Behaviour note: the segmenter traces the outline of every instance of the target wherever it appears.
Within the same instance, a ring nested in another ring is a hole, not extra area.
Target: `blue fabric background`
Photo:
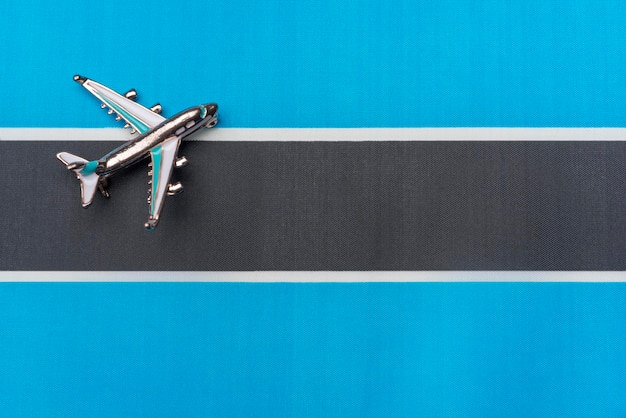
[[[121,91],[134,86],[147,106],[159,100],[168,114],[197,103],[215,101],[221,105],[221,127],[334,127],[501,126],[625,126],[626,40],[624,33],[626,6],[623,1],[388,1],[249,1],[209,2],[127,1],[122,4],[102,2],[38,1],[29,2],[9,0],[3,4],[0,19],[0,126],[83,127],[117,126],[99,112],[92,98],[71,81],[75,73],[83,74]]]
[[[626,288],[619,284],[115,284],[0,284],[0,416],[244,416],[621,416],[626,414],[626,310]],[[94,127],[117,126],[71,78],[77,72],[120,90],[137,87],[143,104],[161,101],[167,115],[199,102],[219,102],[222,127],[625,126],[626,3],[619,1],[332,1],[127,2],[9,1],[3,3],[0,15],[0,127]]]
[[[382,284],[372,283],[350,284],[126,284],[5,284],[0,287],[0,416],[60,416],[185,416],[272,417],[295,416],[404,416],[622,416],[626,410],[625,314],[624,289],[622,284]]]

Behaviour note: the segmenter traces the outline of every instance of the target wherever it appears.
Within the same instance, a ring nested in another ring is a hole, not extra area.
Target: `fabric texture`
[[[465,417],[626,416],[626,283],[184,283],[184,273],[165,272],[171,283],[0,283],[0,417]],[[197,103],[218,102],[221,128],[626,127],[626,3],[622,0],[496,0],[298,1],[90,2],[6,0],[0,10],[0,128],[97,128],[119,126],[71,77],[78,72],[121,92],[136,87],[141,104],[161,103],[166,117]],[[96,159],[115,146],[109,142],[6,142],[0,136],[0,277],[11,281],[13,270],[29,270],[44,278],[47,269],[104,270],[114,278],[116,270],[401,269],[625,270],[625,152],[623,142],[572,142],[188,143],[181,148],[191,165],[175,173],[187,191],[166,201],[160,226],[151,233],[145,232],[147,175],[142,163],[112,178],[109,201],[97,196],[92,208],[81,209],[78,182],[53,156],[61,150]]]
[[[0,178],[16,177],[17,181],[2,183],[3,196],[19,196],[27,191],[36,198],[36,204],[26,198],[2,207],[0,238],[2,254],[0,269],[41,270],[621,270],[625,268],[626,233],[625,146],[622,142],[345,142],[334,143],[244,142],[235,143],[191,142],[181,148],[192,164],[173,173],[186,189],[185,193],[167,199],[160,224],[154,232],[142,229],[148,210],[145,198],[148,180],[146,162],[110,178],[110,200],[98,194],[92,208],[81,208],[79,181],[52,156],[63,149],[93,158],[113,148],[116,143],[0,142],[0,153],[14,156],[0,164]]]

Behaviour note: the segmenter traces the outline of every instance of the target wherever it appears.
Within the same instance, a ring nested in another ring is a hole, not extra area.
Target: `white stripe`
[[[326,141],[349,141],[353,142],[368,141],[621,141],[626,140],[626,128],[213,128],[200,131],[192,136],[190,140],[207,141],[293,141],[297,142]],[[0,141],[126,141],[132,137],[126,129],[113,128],[0,128]]]
[[[418,271],[412,272],[404,271],[394,272],[384,271],[372,272],[350,271],[343,272],[325,271],[299,271],[295,272],[279,271],[229,272],[163,272],[131,271],[125,272],[85,271],[77,272],[55,271],[1,271],[0,282],[236,282],[259,283],[344,283],[367,282],[596,282],[626,282],[626,272],[578,272],[565,271],[561,272],[529,271],[438,271],[434,272]]]

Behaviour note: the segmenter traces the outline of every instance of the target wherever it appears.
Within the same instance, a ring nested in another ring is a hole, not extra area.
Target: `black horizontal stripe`
[[[64,150],[92,160],[118,145],[112,142],[13,142],[0,142],[0,270],[626,270],[626,147],[620,142],[190,142],[180,148],[191,164],[174,172],[173,180],[181,180],[186,192],[167,199],[158,228],[153,232],[142,229],[148,214],[146,164],[142,163],[111,178],[110,200],[98,195],[90,209],[81,209],[79,183],[54,156]]]

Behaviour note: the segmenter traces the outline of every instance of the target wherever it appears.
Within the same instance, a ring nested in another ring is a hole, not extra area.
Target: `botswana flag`
[[[625,301],[626,193],[624,20],[626,9],[622,2],[493,1],[295,2],[171,3],[77,4],[64,1],[7,3],[0,18],[0,254],[0,287],[0,416],[620,416],[626,413]],[[166,201],[158,229],[145,232],[147,169],[141,163],[111,178],[110,200],[99,196],[87,211],[80,207],[78,182],[54,157],[61,150],[96,159],[129,137],[71,77],[78,72],[121,92],[136,87],[141,104],[161,103],[166,117],[198,103],[218,102],[221,122],[180,147],[190,164],[174,174],[187,191]]]

